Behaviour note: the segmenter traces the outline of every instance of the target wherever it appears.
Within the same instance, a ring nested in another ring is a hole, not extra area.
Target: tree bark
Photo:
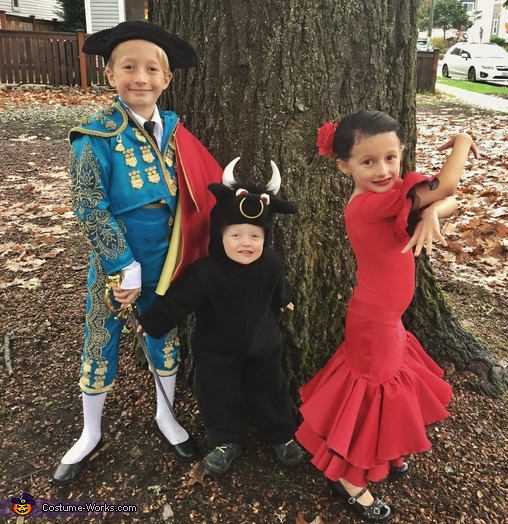
[[[295,312],[283,314],[281,325],[287,350],[287,369],[295,399],[297,389],[325,363],[342,339],[346,306],[355,281],[355,263],[344,229],[343,210],[352,189],[350,181],[340,176],[329,160],[318,157],[315,145],[317,128],[326,120],[338,120],[349,112],[369,108],[386,111],[399,121],[406,140],[405,170],[414,167],[416,131],[416,18],[418,0],[320,0],[260,0],[255,2],[242,0],[151,0],[152,19],[193,44],[198,52],[199,66],[193,71],[176,71],[172,86],[162,100],[162,105],[173,108],[188,128],[199,137],[223,166],[238,155],[242,158],[235,169],[239,176],[265,181],[271,176],[270,159],[278,164],[282,178],[282,197],[299,205],[299,215],[279,217],[275,231],[275,244],[287,262],[288,274],[298,292]],[[477,360],[485,363],[489,371],[484,375],[489,393],[500,393],[508,384],[507,379],[493,371],[496,364],[485,348],[464,331],[453,317],[426,262],[421,262],[419,272],[419,283],[414,302],[406,316],[407,326],[421,339],[429,353],[439,361],[451,360],[460,369],[469,369]]]

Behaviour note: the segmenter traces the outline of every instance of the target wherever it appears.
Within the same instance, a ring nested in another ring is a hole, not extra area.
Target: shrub
[[[432,45],[434,49],[440,49],[441,53],[445,53],[448,48],[448,44],[447,43],[444,39],[443,37],[433,37],[432,40]]]
[[[493,43],[498,45],[506,49],[508,49],[508,42],[503,38],[502,38],[494,35],[490,37],[490,43]]]

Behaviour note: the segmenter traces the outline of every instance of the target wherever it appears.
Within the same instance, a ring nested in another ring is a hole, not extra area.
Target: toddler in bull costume
[[[297,213],[297,207],[276,197],[280,184],[280,175],[277,166],[272,161],[272,179],[266,187],[255,184],[236,182],[233,172],[238,157],[225,168],[222,183],[213,183],[208,186],[217,201],[211,212],[209,255],[193,263],[181,278],[170,287],[164,296],[157,298],[153,307],[139,316],[140,329],[156,339],[172,329],[189,314],[195,313],[196,320],[192,343],[195,365],[195,390],[199,408],[203,418],[211,451],[203,460],[204,468],[217,476],[225,473],[247,444],[247,409],[262,440],[273,447],[279,460],[285,465],[297,465],[305,456],[293,438],[296,427],[289,396],[287,379],[281,366],[282,348],[281,336],[274,315],[275,310],[293,309],[294,291],[285,277],[283,260],[271,246],[274,213]]]
[[[82,435],[64,456],[52,476],[53,482],[59,485],[67,484],[80,475],[89,457],[101,447],[101,416],[107,393],[113,385],[118,363],[119,342],[124,320],[110,310],[136,302],[140,313],[150,307],[158,293],[163,295],[168,287],[189,264],[207,253],[210,210],[215,201],[207,189],[209,183],[221,181],[222,170],[198,140],[185,129],[174,112],[158,110],[156,101],[172,79],[172,69],[194,67],[197,61],[196,53],[189,44],[156,25],[145,21],[129,21],[91,35],[82,47],[85,53],[105,57],[107,78],[118,94],[112,105],[70,132],[71,155],[70,164],[73,209],[83,226],[92,248],[87,286],[85,335],[80,384],[82,395],[84,425]],[[147,343],[160,381],[156,381],[158,426],[177,458],[186,461],[196,460],[199,456],[195,441],[173,416],[166,401],[172,402],[179,359],[179,342],[175,329],[156,338],[147,337]],[[105,305],[105,292],[109,287],[116,301],[112,309]]]

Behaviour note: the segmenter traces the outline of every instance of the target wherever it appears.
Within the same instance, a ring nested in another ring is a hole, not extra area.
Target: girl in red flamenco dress
[[[415,337],[404,328],[401,319],[414,294],[415,261],[411,248],[415,247],[414,255],[418,255],[425,243],[429,253],[434,236],[446,244],[439,231],[439,218],[452,214],[458,205],[453,197],[470,151],[477,157],[476,146],[467,133],[459,133],[438,149],[451,151],[438,175],[431,177],[412,172],[399,179],[403,146],[399,126],[393,118],[381,111],[363,111],[345,117],[340,123],[327,123],[318,131],[319,152],[335,159],[340,172],[353,178],[355,188],[345,210],[346,230],[357,261],[357,283],[348,306],[344,341],[329,361],[301,390],[303,421],[296,434],[299,441],[313,456],[312,463],[326,475],[330,489],[364,520],[372,522],[386,522],[394,516],[394,508],[372,495],[367,483],[380,481],[390,475],[401,475],[410,470],[404,456],[426,451],[431,447],[424,428],[449,416],[446,407],[451,398],[451,387],[442,379],[443,371],[426,353]]]

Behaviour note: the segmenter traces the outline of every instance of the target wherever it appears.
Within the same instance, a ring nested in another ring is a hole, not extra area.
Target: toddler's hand
[[[291,301],[290,304],[289,302],[285,308],[283,307],[279,309],[281,310],[279,311],[284,312],[286,308],[292,311],[294,310],[294,305]]]

